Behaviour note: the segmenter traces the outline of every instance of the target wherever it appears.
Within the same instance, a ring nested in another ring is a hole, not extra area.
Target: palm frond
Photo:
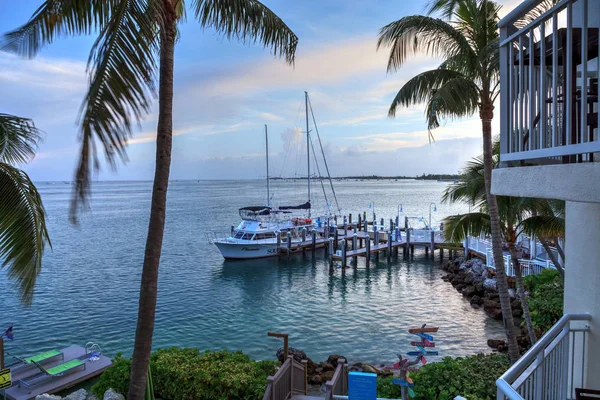
[[[0,163],[0,260],[2,260],[2,268],[6,267],[8,271],[8,277],[14,280],[24,304],[31,304],[36,279],[41,271],[43,252],[46,244],[51,245],[45,222],[45,211],[38,191],[25,172],[5,163]]]
[[[298,40],[297,36],[293,32],[275,13],[259,1],[255,0],[195,0],[192,7],[201,26],[214,28],[218,32],[223,34],[229,39],[235,38],[243,42],[259,42],[265,47],[270,48],[275,56],[284,57],[287,63],[293,64]]]
[[[445,18],[450,19],[453,15],[461,0],[431,0],[426,7],[428,15],[439,13]]]
[[[482,207],[486,202],[485,184],[484,175],[483,160],[479,157],[468,161],[466,165],[461,171],[463,179],[456,183],[451,184],[443,191],[442,200],[443,203],[450,203],[463,202],[478,207]]]
[[[489,215],[485,213],[478,212],[449,216],[444,219],[444,231],[446,240],[453,242],[461,242],[467,235],[478,236],[482,234],[487,235],[491,235]]]
[[[0,162],[14,165],[28,162],[34,157],[38,142],[41,140],[42,134],[40,130],[36,128],[32,120],[11,115],[0,113]]]
[[[537,19],[549,9],[553,7],[556,4],[561,0],[541,0],[538,5],[531,10],[524,16],[513,24],[518,28],[520,29],[528,25]]]
[[[521,221],[520,225],[520,229],[524,232],[530,235],[534,235],[539,238],[553,238],[559,236],[564,236],[565,232],[565,219],[551,215],[535,215]]]
[[[96,150],[96,140],[102,145],[108,163],[114,167],[117,156],[126,161],[125,147],[132,132],[132,120],[140,121],[149,110],[151,97],[153,92],[156,71],[157,29],[160,1],[154,0],[130,0],[121,2],[112,9],[110,18],[103,27],[91,51],[88,61],[88,69],[90,77],[90,86],[80,111],[81,135],[80,155],[75,175],[75,184],[70,215],[72,221],[76,222],[79,207],[86,204],[88,195],[92,169],[97,169],[99,165]]]
[[[45,0],[42,4],[33,14],[27,23],[16,29],[5,34],[0,40],[0,50],[12,52],[31,59],[46,45],[52,42],[56,37],[65,35],[70,36],[90,33],[102,29],[109,19],[112,10],[121,0]]]
[[[377,49],[384,47],[391,47],[387,69],[389,73],[395,71],[401,67],[410,55],[420,53],[435,57],[449,58],[459,55],[472,58],[476,57],[464,35],[447,22],[428,16],[415,15],[404,17],[381,28],[378,36]]]

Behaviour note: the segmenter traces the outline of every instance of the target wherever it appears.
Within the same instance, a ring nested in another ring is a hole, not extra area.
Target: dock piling
[[[367,265],[368,264],[370,260],[371,253],[370,248],[370,244],[371,242],[369,237],[367,236],[365,240],[366,259],[366,261]]]
[[[432,229],[430,233],[430,237],[431,255],[432,259],[434,258],[435,240],[435,233]]]
[[[316,250],[316,240],[317,234],[316,230],[312,230],[311,235],[312,233],[312,253],[314,254]]]
[[[287,248],[288,258],[291,254],[291,246],[292,242],[291,237],[292,236],[290,231],[287,231]]]
[[[390,230],[388,230],[387,235],[388,233],[387,250],[387,255],[388,261],[391,257],[392,253],[392,231]]]
[[[342,268],[346,268],[347,263],[346,254],[346,240],[343,240],[341,244],[341,250],[342,264]]]
[[[358,217],[358,230],[361,230],[362,226],[361,215],[359,212]]]
[[[337,226],[334,231],[334,250],[337,251],[339,239],[339,232]]]
[[[281,231],[279,231],[276,233],[277,241],[277,253],[280,254],[281,244]]]
[[[352,222],[352,213],[349,213],[348,216],[348,224],[350,224],[351,226]]]
[[[328,250],[329,262],[330,268],[333,264],[333,260],[334,248],[333,243],[334,239],[331,237],[329,237],[328,242]]]

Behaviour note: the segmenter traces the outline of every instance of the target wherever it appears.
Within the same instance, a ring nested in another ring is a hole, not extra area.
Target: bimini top
[[[249,207],[244,207],[239,209],[239,210],[240,215],[243,215],[247,217],[250,216],[263,216],[270,215],[272,210],[270,207],[262,206],[247,206]]]
[[[279,209],[282,210],[292,210],[309,209],[311,208],[311,204],[309,200],[308,202],[305,203],[297,206],[280,206]]]

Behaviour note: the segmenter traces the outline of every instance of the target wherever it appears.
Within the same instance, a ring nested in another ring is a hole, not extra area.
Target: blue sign
[[[377,375],[373,373],[353,372],[354,371],[348,373],[348,400],[376,400],[377,396]]]

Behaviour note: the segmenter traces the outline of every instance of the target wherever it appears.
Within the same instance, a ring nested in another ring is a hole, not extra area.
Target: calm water
[[[172,182],[169,189],[168,214],[160,275],[158,303],[154,347],[183,346],[216,349],[242,350],[257,359],[272,358],[280,342],[265,335],[270,330],[290,333],[290,345],[305,350],[312,359],[321,360],[331,353],[339,353],[354,361],[384,362],[393,361],[397,350],[406,350],[411,339],[405,329],[425,323],[441,326],[436,338],[441,355],[457,356],[489,351],[485,338],[502,334],[501,323],[488,319],[481,310],[476,310],[449,284],[442,281],[439,261],[425,260],[423,253],[417,251],[413,260],[374,263],[368,268],[360,261],[356,269],[330,271],[321,252],[314,261],[310,255],[270,260],[225,262],[215,247],[205,242],[204,231],[227,231],[232,223],[238,224],[237,207],[264,203],[264,182],[258,181]],[[92,211],[83,217],[78,228],[67,223],[70,184],[39,184],[47,211],[53,250],[47,252],[32,307],[22,308],[9,284],[0,294],[2,327],[15,323],[15,340],[6,343],[7,351],[24,356],[50,348],[59,348],[75,343],[98,342],[106,354],[131,353],[136,323],[138,294],[150,199],[151,182],[112,182],[94,184]],[[365,210],[373,199],[378,217],[395,217],[398,202],[407,215],[428,217],[428,203],[438,202],[446,183],[407,181],[343,182],[334,182],[342,210],[356,214]],[[305,181],[277,181],[271,186],[278,202],[304,203]],[[461,209],[438,204],[433,223]],[[313,201],[315,205],[324,204],[318,191]],[[0,280],[6,282],[5,273],[0,271]]]

